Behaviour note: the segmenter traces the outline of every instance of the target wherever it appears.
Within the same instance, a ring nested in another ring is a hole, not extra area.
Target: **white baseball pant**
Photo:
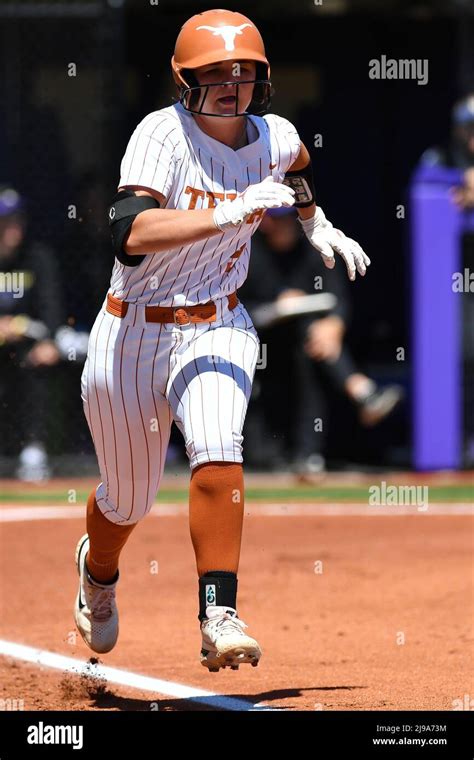
[[[245,308],[240,302],[230,311],[226,298],[217,299],[216,321],[179,326],[173,323],[158,324],[145,322],[145,305],[129,304],[127,314],[122,319],[107,312],[104,303],[91,331],[87,357],[82,375],[81,392],[85,414],[96,450],[102,480],[96,491],[97,503],[103,514],[115,524],[131,524],[137,522],[147,514],[153,504],[164,469],[172,422],[175,421],[183,436],[191,469],[204,462],[219,461],[242,462],[242,432],[260,347],[258,335]]]

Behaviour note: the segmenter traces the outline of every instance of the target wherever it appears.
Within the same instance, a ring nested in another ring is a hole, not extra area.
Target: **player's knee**
[[[192,469],[191,480],[194,488],[198,488],[202,492],[210,494],[216,491],[220,491],[226,486],[238,488],[243,476],[243,464],[238,462],[218,461],[210,461],[199,464]]]
[[[105,483],[101,483],[98,487],[96,492],[97,496],[97,501],[104,517],[111,522],[125,526],[135,524],[144,519],[150,511],[154,503],[154,496],[153,489],[149,489],[148,494],[137,495],[131,492],[120,495],[113,489],[108,490]],[[124,490],[122,482],[122,490]]]
[[[211,473],[215,473],[217,474],[222,471],[228,471],[234,468],[242,469],[242,462],[224,461],[210,461],[202,462],[194,467],[192,469],[193,474],[196,475],[203,472],[205,467],[205,471],[207,474]]]

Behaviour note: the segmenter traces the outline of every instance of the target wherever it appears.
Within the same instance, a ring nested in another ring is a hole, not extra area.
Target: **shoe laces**
[[[233,632],[237,629],[241,632],[248,627],[244,622],[234,614],[224,611],[226,612],[221,613],[218,618],[214,621],[210,620],[214,623],[215,629],[221,633],[228,632]]]
[[[91,614],[96,621],[103,621],[107,620],[112,616],[113,612],[112,608],[115,596],[115,589],[94,589],[94,591],[91,595],[91,606],[90,604]]]

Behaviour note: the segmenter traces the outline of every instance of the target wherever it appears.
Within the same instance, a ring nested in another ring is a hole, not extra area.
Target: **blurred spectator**
[[[376,425],[389,414],[402,397],[402,390],[397,385],[379,389],[375,382],[357,369],[344,340],[350,313],[345,269],[340,265],[329,271],[302,235],[293,209],[278,209],[267,212],[253,241],[248,278],[238,293],[250,313],[262,304],[295,296],[326,292],[336,295],[337,305],[328,313],[299,316],[266,329],[258,329],[265,353],[266,365],[263,373],[257,372],[254,383],[262,411],[263,440],[256,448],[264,452],[260,464],[273,460],[274,467],[280,467],[288,456],[301,481],[325,470],[324,450],[327,428],[327,386],[348,398],[357,406],[360,424],[367,426]],[[248,457],[251,462],[257,455],[251,448],[256,436],[254,431],[246,437]]]
[[[456,103],[452,112],[452,126],[450,144],[445,148],[429,148],[422,156],[420,162],[421,166],[439,166],[459,169],[462,173],[463,183],[456,187],[451,188],[451,197],[461,211],[474,210],[474,93],[471,93]],[[474,463],[474,332],[472,326],[474,322],[474,293],[466,291],[462,297],[463,329],[462,339],[464,364],[463,381],[464,426],[464,464],[471,468]],[[474,232],[471,225],[463,231],[461,239],[461,253],[462,266],[470,270],[474,259]]]
[[[421,164],[427,166],[440,166],[460,169],[463,173],[464,184],[451,190],[454,202],[462,209],[474,208],[474,94],[471,93],[455,104],[452,113],[452,121],[451,138],[447,147],[437,147],[428,149],[421,157]]]
[[[0,189],[0,362],[1,444],[4,455],[20,454],[17,475],[21,480],[44,480],[51,475],[45,445],[49,415],[48,390],[52,369],[60,360],[60,352],[52,338],[63,317],[60,285],[53,251],[46,244],[26,240],[26,225],[23,200],[15,189],[3,185]]]

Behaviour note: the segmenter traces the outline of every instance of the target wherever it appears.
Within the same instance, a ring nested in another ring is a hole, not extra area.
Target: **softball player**
[[[74,618],[85,643],[98,654],[111,651],[118,638],[118,615],[115,600],[119,555],[134,527],[148,514],[160,484],[173,419],[182,433],[190,466],[189,519],[198,575],[199,617],[202,638],[201,663],[211,671],[247,662],[257,666],[262,651],[237,613],[237,579],[244,508],[242,431],[259,350],[259,337],[246,310],[235,293],[247,276],[251,238],[267,208],[296,205],[303,230],[331,269],[334,265],[334,250],[344,258],[351,280],[370,263],[360,246],[335,229],[315,204],[310,158],[293,125],[283,117],[266,113],[270,100],[270,68],[259,31],[247,17],[227,10],[211,10],[194,16],[182,26],[171,62],[180,102],[147,115],[134,131],[122,161],[119,188],[110,208],[109,219],[115,259],[109,290],[93,328],[82,378],[82,400],[100,466],[101,482],[87,500],[87,532],[78,543],[75,556],[80,579]]]

